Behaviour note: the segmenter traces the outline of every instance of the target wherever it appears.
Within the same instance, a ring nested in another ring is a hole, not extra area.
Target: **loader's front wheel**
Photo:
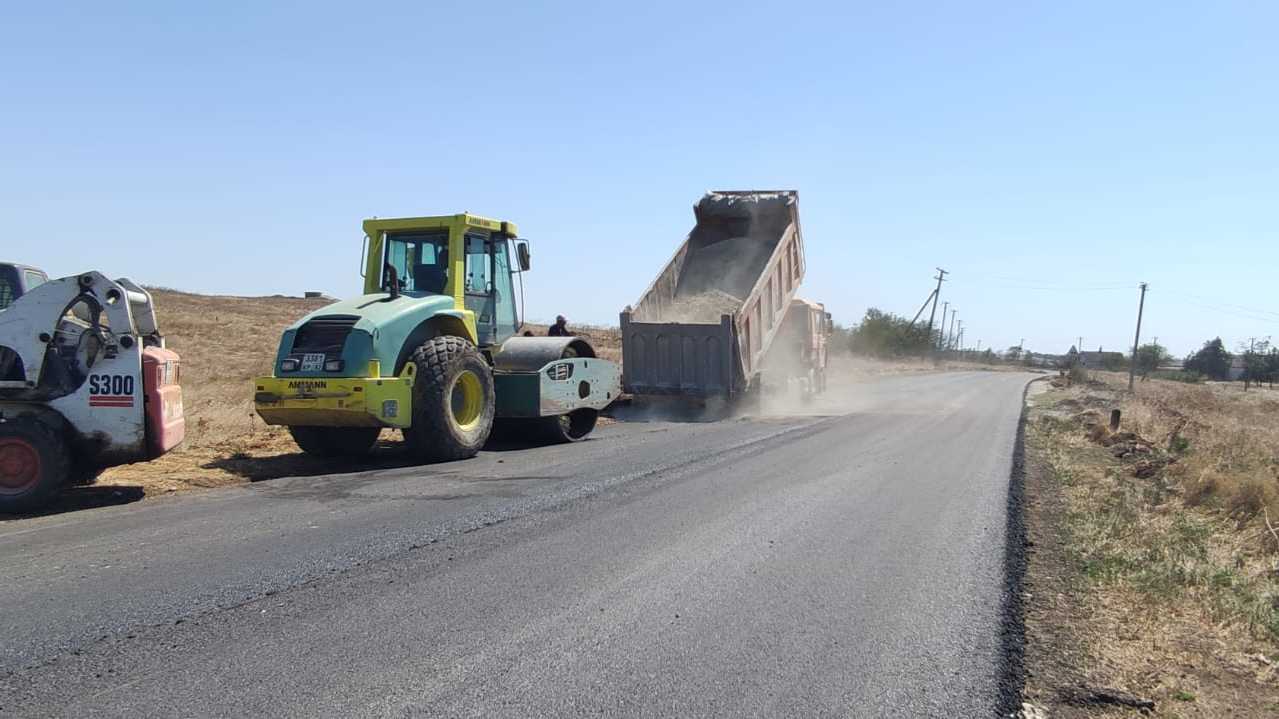
[[[67,478],[70,471],[69,453],[64,441],[56,431],[33,419],[19,417],[0,423],[0,513],[26,512],[37,509],[50,500]]]
[[[378,439],[380,428],[374,427],[290,426],[289,430],[296,444],[306,453],[318,457],[360,456],[370,452]]]
[[[417,367],[414,378],[411,427],[405,430],[405,437],[412,452],[425,460],[444,461],[468,458],[478,453],[490,435],[495,413],[495,394],[491,370],[474,345],[461,337],[443,336],[429,340],[417,348],[410,359]]]

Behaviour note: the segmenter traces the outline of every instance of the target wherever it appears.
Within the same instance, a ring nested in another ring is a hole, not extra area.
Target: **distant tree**
[[[926,325],[912,324],[905,318],[870,307],[860,323],[849,331],[849,348],[854,353],[884,358],[907,356],[923,356],[930,348],[930,336]]]
[[[1279,348],[1271,347],[1269,353],[1266,354],[1266,359],[1265,368],[1266,366],[1265,380],[1273,388],[1276,379],[1279,379]]]
[[[1119,353],[1102,353],[1101,361],[1103,370],[1116,371],[1126,370],[1128,366],[1128,359],[1123,355]]]
[[[1231,355],[1225,348],[1222,341],[1219,337],[1204,343],[1201,349],[1186,358],[1184,365],[1185,371],[1196,372],[1214,380],[1223,380],[1228,378],[1232,359]]]
[[[842,351],[850,347],[851,339],[851,329],[842,325],[836,324],[832,327],[832,331],[828,346],[832,348],[837,348]]]
[[[988,348],[982,352],[980,356],[980,361],[989,364],[994,364],[998,362],[999,358],[993,350]]]
[[[1241,348],[1244,364],[1244,372],[1245,392],[1253,382],[1260,383],[1268,380],[1271,350],[1270,342],[1266,340],[1261,341]]]
[[[1011,362],[1016,362],[1021,358],[1022,352],[1022,348],[1019,346],[1009,346],[1004,353],[1004,360]]]
[[[1166,362],[1172,358],[1166,348],[1156,343],[1150,343],[1139,346],[1136,353],[1135,362],[1136,371],[1142,375],[1143,379]]]

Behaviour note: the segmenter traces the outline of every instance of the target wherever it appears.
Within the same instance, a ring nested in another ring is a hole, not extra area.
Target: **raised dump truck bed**
[[[735,396],[755,385],[762,361],[772,343],[804,274],[804,254],[795,191],[715,191],[707,193],[694,207],[696,225],[636,305],[621,314],[624,390],[639,395]]]

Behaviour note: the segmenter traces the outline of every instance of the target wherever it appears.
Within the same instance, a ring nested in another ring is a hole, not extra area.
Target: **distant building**
[[[1078,365],[1087,369],[1119,369],[1126,365],[1126,356],[1120,352],[1110,352],[1102,351],[1099,347],[1099,351],[1087,351],[1077,352],[1077,361]]]

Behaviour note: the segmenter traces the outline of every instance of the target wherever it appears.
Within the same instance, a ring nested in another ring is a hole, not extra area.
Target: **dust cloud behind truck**
[[[636,305],[620,313],[623,348],[623,389],[635,395],[664,395],[735,398],[758,389],[765,360],[779,334],[804,274],[804,254],[796,191],[711,191],[694,206],[696,225]],[[809,389],[815,391],[822,383],[812,382]]]

